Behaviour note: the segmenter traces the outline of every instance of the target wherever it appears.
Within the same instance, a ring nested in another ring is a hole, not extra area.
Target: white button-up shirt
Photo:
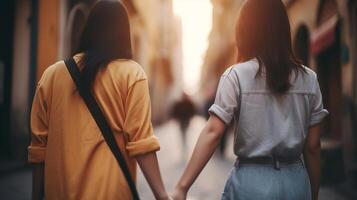
[[[215,102],[209,110],[210,113],[215,115],[228,125],[234,118],[235,130],[235,140],[234,151],[237,156],[245,157],[276,156],[300,156],[302,152],[306,137],[308,133],[308,128],[320,122],[329,112],[323,108],[321,92],[317,78],[316,73],[305,66],[306,73],[301,70],[297,73],[294,72],[291,77],[291,88],[287,93],[281,96],[276,96],[267,88],[266,79],[263,65],[263,72],[261,76],[256,76],[259,67],[259,63],[257,59],[253,59],[247,62],[234,65],[226,70],[221,77],[216,96]]]

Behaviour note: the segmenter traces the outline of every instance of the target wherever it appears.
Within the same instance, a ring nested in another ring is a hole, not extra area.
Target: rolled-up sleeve
[[[40,82],[37,87],[32,106],[31,113],[31,143],[28,149],[28,161],[31,163],[40,163],[44,162],[45,158],[47,142],[48,131],[48,127],[47,106],[44,97],[44,92],[43,88]]]
[[[126,114],[124,125],[124,130],[128,135],[128,140],[126,148],[130,156],[136,156],[159,150],[160,146],[158,140],[153,133],[153,129],[151,121],[151,106],[149,93],[148,82],[145,78],[136,82],[131,86],[128,91],[128,95],[126,99]]]
[[[237,102],[238,100],[239,87],[237,86],[228,74],[226,75],[222,75],[222,76],[219,83],[214,104],[210,107],[209,112],[211,114],[213,114],[219,118],[226,124],[228,125],[231,121],[233,117],[238,104]]]
[[[319,84],[317,78],[316,78],[314,82],[314,90],[313,88],[314,93],[311,99],[312,108],[310,118],[310,127],[319,123],[329,114],[328,112],[323,106],[322,96]]]

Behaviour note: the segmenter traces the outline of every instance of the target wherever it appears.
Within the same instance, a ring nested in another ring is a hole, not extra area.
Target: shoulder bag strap
[[[91,114],[96,122],[105,140],[116,159],[127,181],[132,194],[134,200],[139,200],[139,196],[136,187],[132,178],[128,167],[120,150],[116,142],[115,138],[111,129],[103,113],[93,95],[91,91],[85,89],[81,83],[81,74],[75,61],[72,57],[65,61],[66,66],[78,90],[80,95],[84,101]]]

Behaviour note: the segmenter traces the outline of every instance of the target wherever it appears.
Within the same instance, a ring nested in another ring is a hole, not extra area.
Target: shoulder
[[[310,68],[306,66],[303,65],[303,67],[306,72],[307,76],[311,79],[316,80],[317,79],[317,75],[315,71],[314,71]]]
[[[303,66],[305,69],[307,75],[306,75],[308,80],[304,81],[308,83],[309,83],[309,87],[312,92],[315,93],[315,92],[319,86],[317,73],[311,69],[305,66]]]
[[[242,76],[246,78],[255,78],[256,76],[256,74],[259,68],[259,63],[257,59],[253,59],[248,61],[236,64],[232,67],[233,69],[232,71],[238,75]]]
[[[254,79],[256,75],[259,65],[258,61],[256,59],[252,59],[252,60],[246,62],[240,63],[235,64],[226,69],[224,73],[222,74],[221,78],[233,80],[231,81],[236,82],[238,78],[239,77],[250,78]]]
[[[306,66],[302,65],[302,70],[298,70],[298,74],[299,74],[297,79],[301,82],[305,84],[310,84],[308,85],[314,84],[317,80],[317,76],[316,72]]]
[[[128,86],[129,87],[135,83],[142,80],[147,80],[147,76],[144,70],[140,64],[132,60],[126,59],[119,59],[112,61],[108,66],[108,68],[111,74],[113,74],[115,78],[121,81],[125,81],[125,82]]]
[[[292,88],[291,89],[292,91],[305,92],[311,94],[316,90],[316,85],[318,81],[316,72],[309,68],[303,65],[302,64],[302,68],[301,68],[296,71],[295,70],[293,74],[291,77]]]
[[[38,83],[38,86],[42,86],[47,85],[52,83],[55,77],[59,70],[64,69],[65,64],[64,63],[63,61],[59,61],[51,65],[45,69]]]

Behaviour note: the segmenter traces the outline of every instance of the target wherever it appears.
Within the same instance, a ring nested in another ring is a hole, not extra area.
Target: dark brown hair
[[[90,88],[94,81],[97,73],[101,67],[105,67],[112,61],[116,59],[132,59],[132,54],[130,32],[129,21],[126,9],[122,3],[117,0],[102,0],[95,3],[89,14],[80,39],[79,46],[76,53],[85,53],[79,64],[83,67],[81,74],[83,83],[86,87]]]
[[[267,86],[272,93],[280,95],[285,93],[291,88],[290,77],[293,71],[305,70],[294,55],[292,48],[290,25],[285,7],[281,0],[247,0],[242,6],[236,28],[236,40],[238,51],[238,62],[243,62],[253,58],[257,58],[260,64],[257,76],[262,74],[262,67],[265,66]]]

